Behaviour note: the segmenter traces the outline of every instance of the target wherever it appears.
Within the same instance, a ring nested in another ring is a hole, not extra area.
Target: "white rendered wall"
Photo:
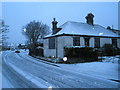
[[[120,47],[120,39],[117,39],[117,45],[119,49]]]
[[[67,46],[73,46],[73,37],[71,36],[63,36],[64,40],[64,45]]]
[[[49,49],[49,39],[44,39],[44,55],[45,57],[56,56],[56,50],[54,49]]]
[[[59,36],[61,37],[57,37],[57,43],[58,41],[57,46],[57,54],[58,58],[63,58],[64,56],[64,36]]]
[[[71,36],[59,36],[61,37],[56,37],[57,41],[57,57],[59,58],[63,58],[64,56],[64,47],[67,46],[73,46],[73,37]],[[49,49],[49,39],[44,39],[44,56],[46,57],[55,56],[56,58],[56,49]],[[100,38],[100,47],[101,47],[105,44],[112,44],[112,39],[110,38]],[[94,38],[91,37],[89,41],[90,45],[90,47],[94,47],[95,43],[94,42]],[[85,46],[84,39],[83,37],[80,37],[80,46]],[[120,39],[117,39],[117,45],[120,49]]]
[[[101,47],[105,44],[112,44],[112,42],[111,38],[100,38],[100,47]]]
[[[80,46],[85,46],[84,38],[82,37],[80,37]]]
[[[91,44],[88,46],[93,47],[95,46],[94,38],[90,38],[89,43]]]

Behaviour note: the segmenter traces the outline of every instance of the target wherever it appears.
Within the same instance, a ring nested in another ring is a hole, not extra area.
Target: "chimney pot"
[[[51,34],[55,34],[57,29],[57,23],[58,23],[55,19],[54,17],[52,23],[52,27],[53,33]]]
[[[93,23],[94,19],[93,21],[94,15],[91,13],[90,13],[85,17],[86,19],[87,24],[93,25]]]

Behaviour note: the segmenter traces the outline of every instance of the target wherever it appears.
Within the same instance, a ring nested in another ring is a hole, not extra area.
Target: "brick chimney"
[[[54,19],[56,18],[53,18],[52,25],[52,31],[53,29],[52,34],[55,34],[57,30],[57,24],[58,22]]]
[[[90,13],[85,17],[86,19],[86,23],[91,25],[95,24],[92,22],[94,22],[93,17],[94,19],[94,15],[91,13]]]

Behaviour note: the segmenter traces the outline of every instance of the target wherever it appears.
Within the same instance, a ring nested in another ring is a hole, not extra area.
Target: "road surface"
[[[118,83],[110,80],[105,80],[101,78],[98,78],[92,77],[88,75],[76,73],[71,72],[60,67],[59,64],[55,64],[47,62],[38,61],[38,59],[35,59],[29,56],[22,55],[21,53],[16,53],[12,51],[6,51],[8,52],[3,52],[3,57],[2,61],[3,65],[2,69],[3,75],[12,85],[11,86],[15,88],[116,88],[118,87]],[[4,82],[3,84],[3,86],[4,86]],[[4,79],[2,80],[4,81]]]

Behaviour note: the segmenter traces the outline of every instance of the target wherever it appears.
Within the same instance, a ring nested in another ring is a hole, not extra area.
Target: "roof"
[[[90,25],[86,23],[77,22],[69,21],[65,23],[58,28],[62,28],[59,32],[53,35],[49,35],[45,37],[45,38],[58,35],[65,34],[69,34],[74,35],[72,34],[77,35],[87,35],[90,36],[88,35],[93,36],[98,36],[113,37],[120,37],[120,36],[116,34],[111,31],[110,31],[107,29],[99,25],[93,24],[95,25]]]

